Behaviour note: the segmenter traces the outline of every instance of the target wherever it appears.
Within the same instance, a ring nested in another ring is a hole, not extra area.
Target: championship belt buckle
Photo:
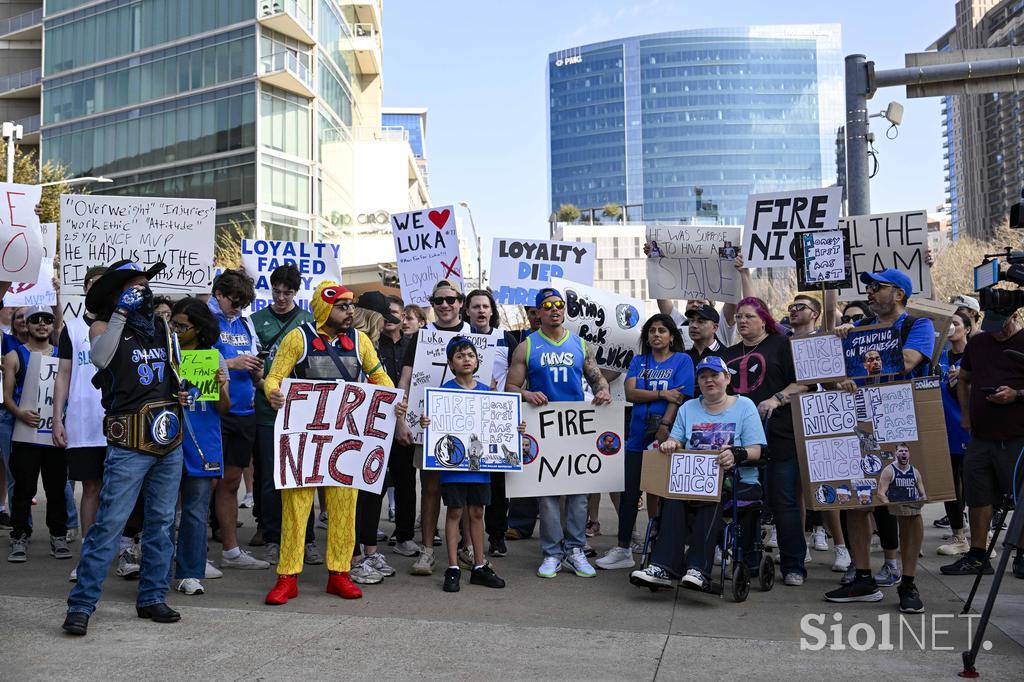
[[[180,419],[175,411],[166,408],[152,414],[152,418],[149,424],[148,433],[150,440],[161,448],[165,448],[171,445],[177,440],[181,433],[181,424]]]
[[[131,415],[114,415],[108,418],[107,425],[107,438],[117,444],[126,446],[129,442],[130,427]]]

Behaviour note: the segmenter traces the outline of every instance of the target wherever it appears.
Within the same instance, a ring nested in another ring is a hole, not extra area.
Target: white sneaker
[[[190,578],[180,580],[176,586],[176,591],[181,592],[187,595],[200,595],[205,593],[204,587],[198,579]]]
[[[561,562],[557,557],[547,556],[543,561],[537,572],[537,576],[544,578],[554,578],[561,569]]]
[[[77,566],[70,572],[68,580],[73,583],[77,582]]]
[[[280,546],[276,543],[267,543],[264,549],[264,560],[273,565],[279,564],[280,550]]]
[[[812,544],[815,551],[828,551],[828,542],[826,532],[824,528],[818,525],[813,531],[811,535]]]
[[[79,537],[79,528],[68,528],[65,538],[68,543],[72,543],[76,541]]]
[[[384,557],[380,552],[377,552],[368,556],[364,560],[364,562],[370,565],[375,570],[385,577],[395,576],[396,570],[387,563]]]
[[[234,558],[229,558],[225,555],[222,555],[220,568],[231,568],[245,570],[264,570],[269,568],[270,564],[265,561],[257,559],[247,552],[239,548],[239,555]]]
[[[244,509],[252,508],[254,503],[254,499],[252,494],[246,494],[243,499],[239,505],[239,508]]]
[[[647,585],[670,588],[671,586],[671,579],[667,572],[660,568],[654,565],[650,565],[642,570],[635,570],[630,575],[630,583],[641,586]]]
[[[845,572],[849,569],[852,560],[848,550],[845,546],[837,546],[835,549],[835,559],[830,571],[835,572]]]
[[[589,562],[584,552],[581,548],[576,548],[562,559],[563,566],[568,570],[574,571],[577,576],[590,578],[596,576],[596,571]]]
[[[204,579],[218,579],[223,577],[223,572],[216,567],[208,560],[206,564]]]
[[[407,541],[397,542],[392,551],[397,554],[408,557],[416,557],[420,552],[420,547],[414,540],[405,540]]]
[[[421,547],[419,556],[411,569],[412,575],[420,575],[425,576],[432,575],[434,569],[435,563],[433,552],[433,548]]]
[[[682,578],[680,584],[704,591],[707,581],[700,570],[691,567]]]
[[[139,577],[140,569],[139,561],[131,547],[121,550],[119,554],[117,567],[115,572],[117,576],[127,579],[136,579]]]
[[[328,516],[326,512],[321,512],[319,515],[315,525],[316,528],[323,529],[328,529]]]
[[[473,567],[475,562],[474,555],[474,551],[473,547],[468,545],[459,549],[457,553],[459,562],[471,568]]]
[[[967,540],[966,536],[961,535],[959,536],[953,536],[949,544],[940,545],[937,549],[937,554],[945,556],[955,556],[968,553],[970,546]]]
[[[776,528],[773,526],[768,540],[765,544],[766,547],[771,548],[778,548],[777,533]]]
[[[805,579],[801,574],[793,572],[794,573],[787,573],[784,577],[784,584],[788,586],[803,586]]]
[[[378,584],[382,582],[384,577],[381,573],[376,570],[364,560],[350,568],[349,576],[353,582],[361,584]]]
[[[311,565],[319,565],[324,563],[324,560],[315,543],[306,543],[304,550],[304,564]]]
[[[606,570],[625,569],[633,568],[636,565],[629,548],[624,548],[616,546],[608,550],[604,555],[596,560],[595,564],[598,568]]]

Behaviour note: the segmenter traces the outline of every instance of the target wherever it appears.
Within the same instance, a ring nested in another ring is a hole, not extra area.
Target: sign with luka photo
[[[598,367],[621,373],[626,372],[639,344],[639,339],[642,323],[641,312],[644,308],[643,302],[596,288],[553,277],[550,285],[563,293],[565,304],[564,326],[581,337],[593,350]]]
[[[329,486],[350,487],[381,494],[396,423],[394,406],[402,401],[402,390],[355,382],[284,379],[280,389],[285,397],[285,405],[277,413],[274,429],[274,464],[272,472],[276,489]]]
[[[649,225],[646,229],[646,272],[648,284],[648,295],[653,298],[680,299],[704,299],[729,303],[738,302],[742,296],[739,272],[735,268],[734,261],[741,238],[741,228],[730,226],[691,226]]]
[[[537,294],[554,276],[589,285],[593,283],[596,247],[594,243],[529,240],[512,238],[498,238],[493,241],[492,259],[488,280],[498,304],[533,305]]]
[[[899,329],[885,325],[871,325],[856,328],[848,333],[843,342],[843,350],[847,378],[861,378],[898,374],[904,374],[904,363]]]
[[[523,410],[527,426],[523,439],[523,468],[521,473],[505,474],[507,497],[529,497],[607,492],[616,492],[624,489],[624,404],[617,402],[598,407],[587,401],[574,402],[556,402],[540,407],[527,404]]]
[[[518,394],[467,390],[428,388],[426,392],[426,414],[430,419],[430,426],[424,430],[424,469],[484,472],[522,470],[522,446],[518,426],[521,421],[521,399]]]
[[[413,303],[422,307],[428,307],[430,295],[436,282],[442,280],[454,282],[461,286],[463,279],[456,224],[452,205],[391,215],[391,226],[394,238],[396,258],[402,293],[406,303]]]
[[[294,265],[300,274],[300,287],[295,296],[295,304],[306,310],[310,310],[309,301],[318,282],[326,279],[341,282],[340,246],[336,244],[254,239],[243,239],[241,248],[242,266],[253,279],[256,296],[248,311],[255,312],[269,306],[273,301],[272,285],[269,278],[275,269],[286,264]]]

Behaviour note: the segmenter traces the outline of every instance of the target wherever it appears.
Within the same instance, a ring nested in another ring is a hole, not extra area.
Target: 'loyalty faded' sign
[[[825,188],[772,193],[752,194],[748,196],[745,224],[743,253],[747,267],[791,267],[795,265],[794,246],[794,236],[795,232],[836,229],[842,211],[842,188],[837,186]]]
[[[404,213],[391,214],[391,222],[401,288],[405,301],[424,307],[429,306],[429,298],[436,282],[442,280],[452,281],[461,287],[463,279],[456,224],[452,205]]]
[[[253,278],[256,297],[250,309],[254,312],[271,305],[273,298],[270,276],[275,269],[286,264],[294,265],[300,273],[300,287],[295,296],[295,304],[309,311],[309,302],[318,283],[326,279],[341,282],[340,246],[335,244],[268,240],[242,240],[242,264],[247,273]]]
[[[498,304],[518,304],[532,306],[540,289],[554,277],[562,278],[589,285],[593,282],[596,247],[593,243],[526,240],[510,238],[497,238],[493,243],[491,267],[489,273],[489,282]]]

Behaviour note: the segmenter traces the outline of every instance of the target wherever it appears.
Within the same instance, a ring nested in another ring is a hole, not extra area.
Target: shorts
[[[446,507],[457,508],[463,508],[469,506],[487,506],[491,504],[491,496],[490,483],[447,483],[441,485],[441,497]]]
[[[911,517],[921,515],[921,510],[925,503],[923,501],[919,502],[894,503],[887,506],[890,514],[897,517]]]
[[[103,480],[104,463],[107,451],[107,447],[81,447],[67,449],[68,479],[74,481]]]
[[[257,429],[255,414],[243,415],[228,414],[221,417],[223,459],[225,466],[235,466],[243,469],[248,467],[252,460]]]
[[[975,438],[968,442],[963,462],[962,483],[965,504],[969,507],[983,507],[1001,504],[1005,495],[1012,494],[1014,467],[1024,445],[1024,436],[1006,441],[993,441]],[[1018,483],[1021,479],[1022,474],[1018,473]]]

